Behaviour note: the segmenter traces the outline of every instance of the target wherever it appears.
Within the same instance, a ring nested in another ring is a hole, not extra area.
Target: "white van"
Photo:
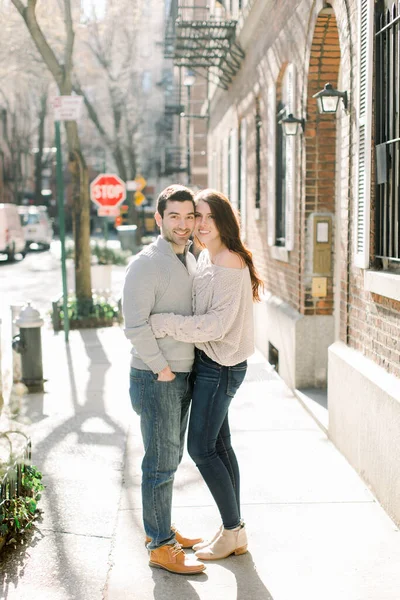
[[[25,255],[25,239],[18,212],[18,207],[14,204],[0,203],[0,254],[7,254],[8,260],[12,261],[17,253]]]
[[[53,230],[52,223],[49,217],[45,206],[19,206],[18,209],[25,237],[26,246],[28,250],[31,244],[36,244],[42,248],[49,249],[51,242],[53,239]]]

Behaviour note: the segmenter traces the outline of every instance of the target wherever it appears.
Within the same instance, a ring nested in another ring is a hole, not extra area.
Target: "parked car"
[[[20,253],[22,257],[25,256],[26,248],[24,233],[20,221],[17,204],[0,203],[0,253],[7,254],[8,258],[10,261],[14,260],[16,254]]]
[[[44,206],[19,206],[18,211],[20,215],[21,223],[24,233],[27,250],[33,243],[44,249],[49,249],[54,234],[53,229],[52,222],[48,215],[47,208]]]

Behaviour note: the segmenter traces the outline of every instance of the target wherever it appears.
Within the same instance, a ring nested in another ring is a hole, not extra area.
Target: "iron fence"
[[[390,261],[400,262],[400,214],[400,59],[400,1],[398,0],[387,10],[381,1],[376,8],[375,35],[375,129],[376,151],[376,239],[375,254],[384,264]]]
[[[9,453],[10,457],[8,466],[5,469],[0,482],[0,507],[5,500],[13,498],[23,494],[22,479],[23,472],[26,465],[30,464],[31,460],[31,441],[21,432],[7,432],[0,434],[0,437],[5,440],[9,447]],[[26,440],[22,451],[15,456],[12,450],[12,442],[10,438],[13,434],[23,435]]]

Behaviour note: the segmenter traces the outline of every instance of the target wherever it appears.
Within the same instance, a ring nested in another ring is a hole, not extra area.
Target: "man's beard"
[[[183,238],[178,237],[174,239],[173,234],[173,232],[169,231],[167,232],[163,232],[163,236],[165,240],[173,244],[178,245],[186,246],[187,243],[190,237],[190,234],[187,234],[187,237]]]

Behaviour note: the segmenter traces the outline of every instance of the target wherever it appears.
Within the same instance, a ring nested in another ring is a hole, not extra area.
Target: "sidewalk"
[[[149,567],[143,537],[140,490],[141,441],[138,418],[131,411],[128,394],[129,345],[119,328],[72,331],[68,350],[62,334],[56,336],[49,330],[43,331],[43,350],[47,393],[27,396],[22,416],[34,440],[33,461],[43,471],[47,488],[41,502],[45,514],[28,548],[0,555],[1,597],[10,600],[319,600],[400,600],[400,535],[396,528],[349,465],[258,352],[251,358],[247,378],[231,407],[231,424],[242,476],[242,504],[249,537],[249,551],[246,555],[208,564],[205,573],[197,576],[179,576]],[[185,535],[211,535],[220,524],[216,508],[194,465],[186,454],[176,477],[173,519]]]

